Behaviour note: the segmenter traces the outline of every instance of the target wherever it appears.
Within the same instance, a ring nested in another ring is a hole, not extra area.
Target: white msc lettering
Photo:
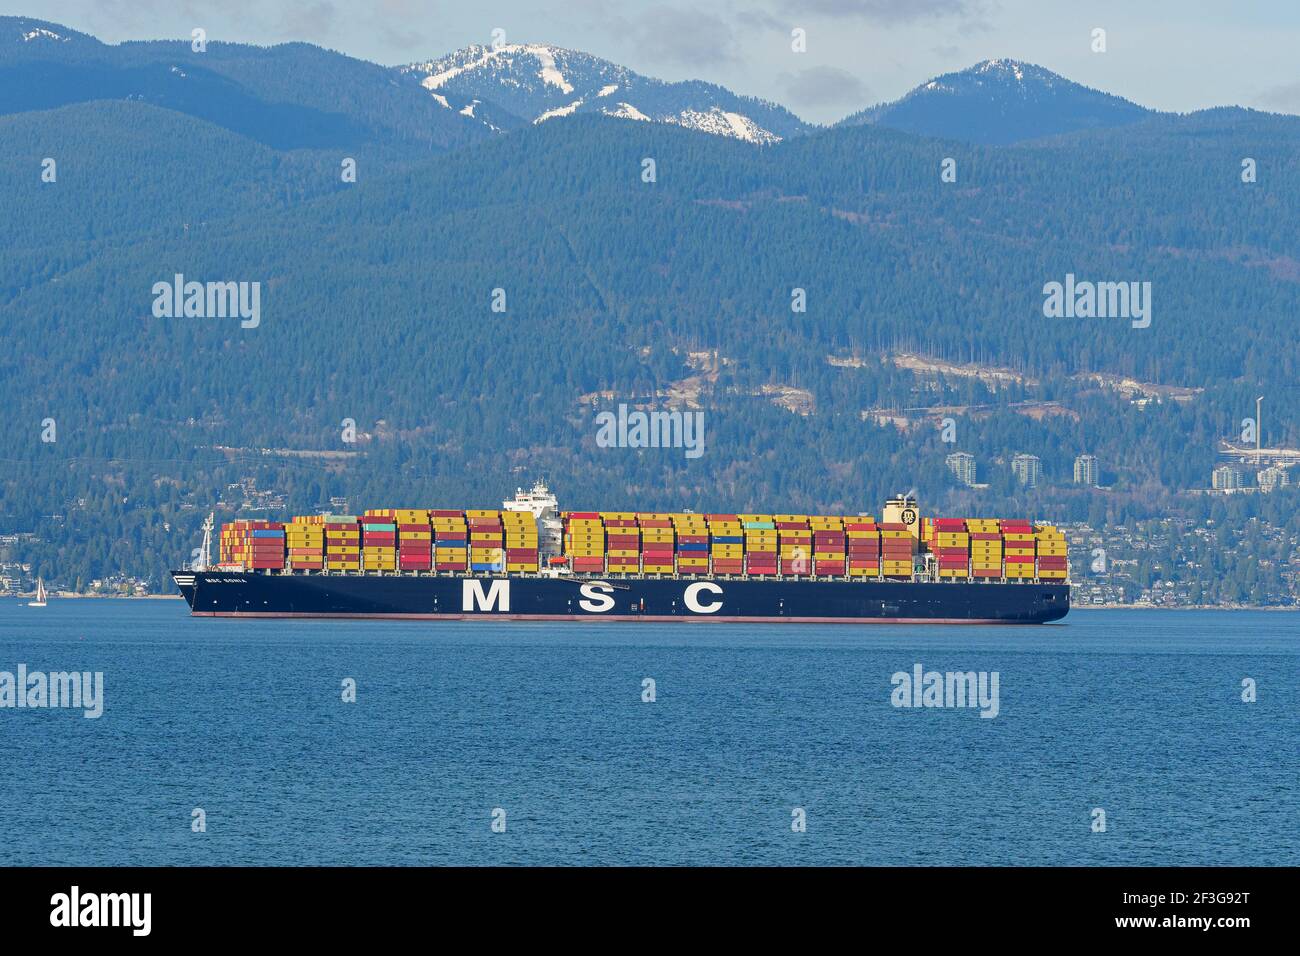
[[[684,603],[690,611],[697,613],[713,613],[722,607],[722,601],[716,601],[706,605],[700,602],[698,595],[703,591],[708,591],[716,595],[720,595],[724,592],[720,585],[710,582],[700,582],[689,585],[686,589],[684,596]]]
[[[592,582],[581,585],[580,591],[583,599],[579,601],[579,606],[585,611],[593,613],[604,613],[614,608],[615,602],[611,594],[613,589],[609,584],[602,582]]]
[[[482,581],[478,579],[465,579],[463,583],[463,602],[462,607],[464,612],[481,611],[499,611],[506,612],[510,611],[509,588],[509,581],[500,579],[493,580],[485,595]]]

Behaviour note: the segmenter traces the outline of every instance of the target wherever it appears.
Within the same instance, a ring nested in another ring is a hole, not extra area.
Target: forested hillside
[[[1206,486],[1219,438],[1236,437],[1258,394],[1268,394],[1267,443],[1297,443],[1300,296],[1299,119],[1240,111],[1168,116],[1011,147],[973,146],[869,126],[841,127],[765,147],[667,126],[589,115],[517,130],[438,152],[402,123],[355,146],[296,148],[164,103],[113,98],[0,115],[0,306],[10,347],[1,354],[0,532],[36,531],[31,553],[46,577],[66,585],[121,569],[153,579],[190,554],[199,520],[215,506],[228,519],[249,493],[227,487],[249,477],[296,513],[345,497],[351,505],[492,505],[517,485],[545,475],[568,507],[874,511],[885,494],[916,487],[928,506],[965,512],[1120,520],[1207,507],[1183,493]],[[706,450],[599,448],[595,414],[623,403],[703,411]],[[260,324],[244,329],[237,318],[155,318],[153,285],[181,273],[188,279],[261,283]],[[1151,282],[1152,320],[1044,317],[1044,285],[1070,274],[1082,280]],[[1084,451],[1101,458],[1107,493],[1073,488],[1070,463]],[[961,489],[943,464],[954,449],[975,454],[986,489]],[[1006,464],[1017,451],[1043,458],[1044,487],[1021,492]],[[1141,403],[1116,383],[1128,377],[1162,398]],[[356,183],[339,176],[345,157],[358,159]],[[1258,181],[1242,182],[1242,158],[1255,160]],[[42,160],[57,159],[57,181],[42,181]],[[356,421],[357,442],[343,441],[343,420]],[[943,442],[942,419],[954,419],[955,442]],[[957,181],[940,178],[950,157]]]

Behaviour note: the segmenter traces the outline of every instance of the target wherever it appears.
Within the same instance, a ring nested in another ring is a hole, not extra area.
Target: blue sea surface
[[[0,671],[102,671],[104,715],[88,720],[77,710],[0,708],[0,862],[10,865],[175,864],[863,864],[1297,865],[1300,858],[1300,618],[1292,612],[1075,610],[1061,626],[1023,627],[194,620],[180,601],[52,600],[45,610],[0,601]],[[1000,713],[986,720],[973,708],[895,708],[891,676],[919,664],[927,671],[997,671]],[[1258,700],[1241,700],[1246,677],[1256,681]],[[806,811],[806,833],[791,829],[796,807]],[[1105,810],[1106,832],[1093,832],[1094,808]],[[655,702],[642,702],[643,679],[655,681]],[[205,811],[206,832],[191,829],[194,809]],[[356,681],[356,703],[342,701],[347,678]],[[491,829],[496,808],[505,810],[505,833]]]

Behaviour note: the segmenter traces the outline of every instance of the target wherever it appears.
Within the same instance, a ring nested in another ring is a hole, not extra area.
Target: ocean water
[[[0,864],[49,864],[1199,864],[1294,865],[1300,862],[1300,619],[1292,612],[1076,611],[1061,625],[1031,628],[992,627],[247,621],[191,619],[181,601],[55,600],[42,610],[0,601],[0,671],[102,671],[104,712],[97,720],[70,709],[0,709]],[[982,719],[977,708],[895,708],[891,677],[920,663],[925,670],[998,672],[998,715]],[[1256,681],[1258,700],[1242,702],[1245,677]],[[356,702],[342,701],[345,678],[356,681]],[[655,702],[642,702],[644,678],[655,680]],[[1106,832],[1093,832],[1094,808],[1105,810]],[[192,831],[195,808],[204,810],[206,832]],[[505,810],[505,832],[491,829],[496,809]],[[806,832],[793,830],[796,807],[806,815]]]

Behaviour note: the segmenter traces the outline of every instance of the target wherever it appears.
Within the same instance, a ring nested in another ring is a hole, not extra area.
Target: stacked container
[[[1003,520],[999,522],[1003,538],[1004,552],[1005,577],[1009,579],[1032,579],[1035,575],[1035,537],[1031,523],[1023,520]]]
[[[970,540],[971,566],[971,577],[976,578],[997,579],[1003,577],[1003,544],[997,521],[992,519],[966,519],[966,527]]]
[[[965,579],[970,576],[970,537],[964,520],[939,518],[932,521],[932,548],[937,558],[939,578]]]
[[[643,574],[654,575],[673,574],[675,569],[674,553],[675,541],[672,522],[669,515],[665,514],[648,513],[636,515],[640,533],[642,568]]]
[[[895,578],[911,578],[913,571],[913,562],[916,540],[906,525],[899,523],[880,523],[881,543],[881,573],[884,577]]]
[[[847,572],[850,577],[878,577],[880,573],[880,531],[872,517],[845,517],[844,524],[847,548]]]
[[[504,532],[500,512],[493,510],[469,510],[465,512],[469,536],[469,559],[471,571],[504,571],[505,565]]]
[[[778,533],[771,515],[740,515],[744,535],[746,574],[760,576],[775,576],[778,572]]]
[[[325,564],[327,570],[359,571],[361,566],[361,530],[358,525],[357,517],[349,515],[325,515],[323,521],[326,551]]]
[[[324,566],[325,537],[323,516],[295,516],[286,526],[286,544],[288,556],[288,567],[292,570],[323,570]]]
[[[375,510],[366,511],[361,520],[362,542],[362,569],[366,571],[395,571],[397,567],[397,527],[394,520],[395,510]]]
[[[711,514],[706,516],[706,522],[709,530],[711,567],[714,574],[742,574],[744,570],[744,546],[745,540],[742,522],[737,514]]]
[[[434,570],[439,571],[465,571],[468,565],[469,551],[469,534],[464,512],[449,510],[432,510],[429,512],[434,546]]]
[[[640,530],[634,513],[623,513],[600,513],[605,532],[606,560],[607,571],[612,574],[637,574],[640,569],[641,547]]]
[[[398,569],[420,571],[433,569],[432,538],[428,511],[417,509],[400,509],[395,512],[394,517],[397,528],[398,555]]]
[[[283,523],[254,520],[240,520],[223,525],[219,545],[220,564],[233,564],[252,569],[279,569],[285,567],[285,535]]]
[[[676,533],[678,573],[690,575],[706,575],[709,570],[709,530],[706,518],[702,515],[681,513],[672,515],[671,519]]]
[[[813,541],[814,574],[818,576],[844,576],[846,572],[847,541],[842,518],[832,516],[812,516],[809,520]]]
[[[781,575],[806,576],[812,574],[812,533],[808,524],[808,517],[804,515],[785,515],[779,514],[774,516],[774,522],[777,532]]]
[[[502,525],[504,534],[506,568],[507,572],[535,572],[539,569],[538,548],[538,533],[536,521],[531,512],[506,511],[501,514]]]
[[[599,514],[595,512],[572,512],[564,515],[564,530],[565,552],[571,559],[573,571],[577,573],[604,573],[606,548],[604,527]]]
[[[1047,580],[1064,580],[1068,575],[1068,564],[1067,543],[1064,536],[1056,527],[1047,525],[1036,528],[1037,565],[1039,578]]]

